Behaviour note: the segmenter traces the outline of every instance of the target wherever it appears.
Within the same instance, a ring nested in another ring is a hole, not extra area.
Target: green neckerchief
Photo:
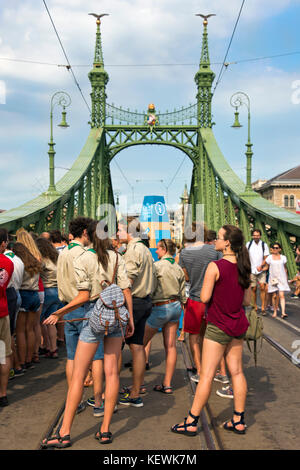
[[[173,258],[163,258],[163,259],[168,261],[172,264],[176,263],[175,262],[175,259]]]
[[[91,248],[86,251],[89,251],[96,254],[96,251],[92,248]]]
[[[14,258],[15,256],[16,255],[12,252],[8,252],[3,254],[5,254],[5,256],[11,257],[9,258]]]
[[[73,242],[69,244],[68,247],[69,250],[76,246],[81,246],[79,243]]]

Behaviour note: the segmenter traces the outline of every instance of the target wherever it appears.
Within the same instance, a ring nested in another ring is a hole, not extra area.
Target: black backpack
[[[262,241],[262,245],[263,255],[264,256],[265,243],[266,242]],[[253,242],[253,238],[250,242],[248,247],[247,248],[249,252],[251,246]]]

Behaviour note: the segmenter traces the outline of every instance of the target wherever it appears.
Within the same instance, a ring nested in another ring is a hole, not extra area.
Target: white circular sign
[[[157,202],[155,205],[155,210],[157,214],[157,215],[162,216],[165,214],[165,205],[161,202]]]

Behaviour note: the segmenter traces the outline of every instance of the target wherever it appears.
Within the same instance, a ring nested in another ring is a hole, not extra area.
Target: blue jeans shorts
[[[22,290],[19,291],[21,298],[21,304],[20,311],[27,312],[36,312],[39,310],[40,306],[40,301],[38,293],[38,291]]]
[[[70,323],[66,322],[64,326],[65,339],[67,352],[67,359],[74,360],[76,350],[83,326],[88,322],[83,320]],[[87,317],[86,313],[88,306],[89,308],[90,302],[65,315],[63,320],[71,320],[77,318],[85,318]],[[99,360],[104,358],[104,350],[103,343],[104,342],[100,343],[94,356],[93,360]]]
[[[89,324],[89,320],[85,320],[83,324],[82,330],[79,339],[83,342],[90,343],[94,343],[99,342],[99,348],[100,346],[104,347],[104,334],[98,334],[94,333]],[[114,337],[122,337],[122,333],[121,329],[118,324],[114,330],[105,337],[111,338]],[[89,318],[94,308],[95,302],[91,302],[84,305],[86,310],[85,314],[85,318]],[[125,330],[124,333],[125,335]]]
[[[44,301],[41,315],[40,320],[42,322],[46,319],[53,313],[61,308],[62,308],[62,304],[58,296],[58,290],[55,286],[50,288],[45,288],[44,291]]]
[[[182,311],[181,305],[179,301],[159,306],[153,305],[151,313],[147,320],[146,324],[150,326],[151,328],[155,329],[159,329],[164,327],[168,322],[172,322],[176,323],[179,322]]]

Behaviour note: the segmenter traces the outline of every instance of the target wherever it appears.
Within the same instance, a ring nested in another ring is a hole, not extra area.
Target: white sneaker
[[[225,387],[224,388],[223,386],[221,390],[217,390],[216,393],[219,396],[224,398],[228,398],[232,399],[234,398],[233,391],[230,385]]]
[[[219,373],[216,373],[215,378],[214,376],[214,381],[224,383],[222,384],[226,384],[230,383],[230,381],[227,375],[223,375]]]
[[[198,374],[194,374],[196,375],[191,376],[191,380],[195,382],[196,383],[198,383],[200,378]]]

